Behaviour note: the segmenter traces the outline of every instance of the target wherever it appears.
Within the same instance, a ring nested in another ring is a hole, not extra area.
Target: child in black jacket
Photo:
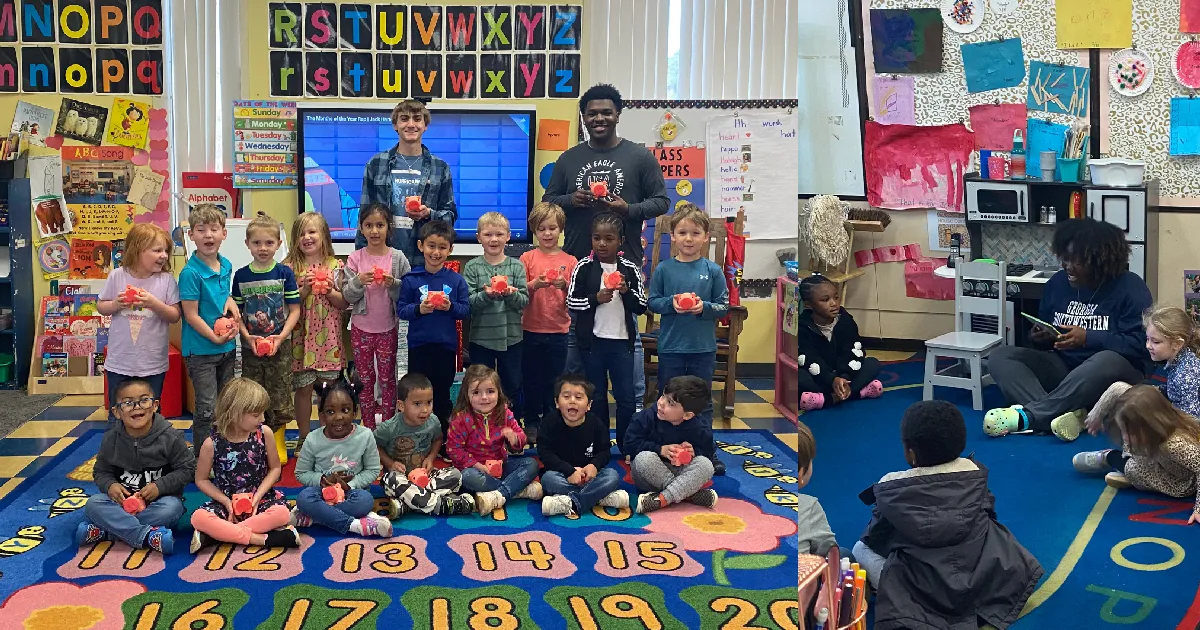
[[[800,296],[805,308],[798,318],[799,374],[800,408],[809,411],[854,398],[876,398],[882,393],[883,387],[877,376],[880,370],[878,359],[865,356],[855,321],[840,304],[836,285],[825,276],[815,274],[800,281]]]

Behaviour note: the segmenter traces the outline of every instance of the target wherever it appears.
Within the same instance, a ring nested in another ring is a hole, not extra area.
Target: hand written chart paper
[[[707,210],[713,217],[732,217],[742,210],[746,217],[746,232],[752,238],[794,238],[797,228],[794,206],[797,192],[795,174],[798,170],[797,131],[797,118],[795,114],[782,112],[775,113],[753,113],[710,117],[706,130]]]

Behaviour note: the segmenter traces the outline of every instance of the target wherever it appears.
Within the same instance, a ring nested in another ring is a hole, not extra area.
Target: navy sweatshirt
[[[1077,326],[1087,330],[1085,348],[1057,351],[1068,367],[1073,369],[1097,352],[1111,350],[1125,357],[1136,367],[1148,373],[1151,359],[1145,347],[1145,332],[1142,321],[1142,313],[1151,306],[1153,301],[1149,288],[1137,274],[1127,271],[1115,278],[1104,281],[1096,290],[1083,287],[1076,288],[1070,287],[1065,270],[1060,270],[1051,277],[1045,286],[1039,309],[1039,318],[1056,326]]]
[[[633,416],[627,429],[623,444],[624,454],[632,457],[643,451],[650,451],[660,455],[662,446],[687,442],[693,446],[695,453],[713,459],[715,451],[715,445],[712,431],[708,427],[712,423],[697,415],[677,425],[661,420],[657,416],[657,405],[652,405]]]
[[[409,348],[430,344],[439,345],[452,350],[458,350],[458,336],[455,321],[470,318],[469,288],[461,275],[444,267],[434,274],[426,271],[424,267],[417,267],[403,277],[397,305],[398,318],[409,322],[408,339]],[[450,303],[450,309],[446,311],[435,310],[428,314],[421,314],[419,307],[429,291],[444,291]]]

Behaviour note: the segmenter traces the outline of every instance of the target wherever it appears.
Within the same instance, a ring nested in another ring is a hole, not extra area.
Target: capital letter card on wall
[[[416,51],[441,51],[443,47],[443,19],[442,8],[437,6],[410,6],[411,18],[410,22],[411,42],[411,50]]]
[[[447,51],[475,51],[478,47],[478,8],[471,6],[448,6],[446,9]]]
[[[375,8],[376,40],[376,49],[382,51],[396,50],[403,51],[408,49],[407,24],[407,5],[390,5],[376,4]]]
[[[338,30],[338,11],[337,4],[332,2],[311,2],[304,5],[303,31],[304,42],[304,48],[309,49],[335,50],[339,47]]]
[[[345,49],[370,50],[373,42],[373,29],[371,21],[372,7],[368,4],[340,4],[339,8],[340,12],[340,48]]]

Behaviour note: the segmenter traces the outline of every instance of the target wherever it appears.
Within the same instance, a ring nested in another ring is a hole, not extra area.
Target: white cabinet
[[[1150,287],[1154,287],[1154,271],[1157,266],[1157,214],[1147,207],[1147,189],[1086,188],[1086,209],[1089,217],[1114,225],[1122,230],[1130,247],[1129,269],[1144,279]]]

